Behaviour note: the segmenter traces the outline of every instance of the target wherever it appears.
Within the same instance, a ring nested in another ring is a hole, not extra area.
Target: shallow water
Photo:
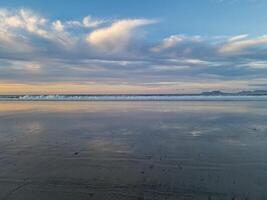
[[[135,199],[204,199],[208,200],[221,199],[254,199],[267,199],[267,102],[261,101],[226,102],[222,101],[138,102],[122,102],[0,102],[0,199],[19,200],[37,200],[100,199],[122,200]]]

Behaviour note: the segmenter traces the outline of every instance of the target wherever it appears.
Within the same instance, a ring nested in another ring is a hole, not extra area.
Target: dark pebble
[[[150,165],[149,168],[152,169],[154,168],[154,165]]]

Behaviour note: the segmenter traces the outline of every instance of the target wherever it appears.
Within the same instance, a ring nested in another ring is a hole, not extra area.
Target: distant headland
[[[242,91],[230,93],[228,92],[223,92],[219,90],[214,90],[216,91],[204,92],[203,92],[198,95],[211,96],[252,96],[256,95],[254,96],[263,95],[267,95],[267,90],[260,90],[246,91]]]

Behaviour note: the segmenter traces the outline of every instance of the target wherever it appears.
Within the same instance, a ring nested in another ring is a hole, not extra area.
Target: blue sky
[[[267,18],[267,2],[263,0],[205,0],[201,1],[197,0],[167,0],[137,0],[133,1],[125,0],[81,0],[69,1],[61,0],[53,1],[49,0],[45,1],[27,0],[1,0],[1,6],[9,9],[23,8],[28,8],[54,19],[70,20],[74,18],[81,18],[87,15],[90,15],[101,18],[113,19],[128,18],[150,18],[162,20],[157,27],[157,32],[151,36],[162,36],[170,34],[175,34],[178,32],[188,34],[214,35],[227,34],[240,34],[240,32],[248,33],[252,35],[259,35],[267,32],[266,20]]]
[[[0,93],[149,93],[167,93],[196,92],[217,89],[231,91],[246,89],[265,89],[267,82],[267,11],[267,1],[261,0],[150,0],[137,0],[133,1],[121,0],[80,0],[70,1],[2,0],[0,6]]]

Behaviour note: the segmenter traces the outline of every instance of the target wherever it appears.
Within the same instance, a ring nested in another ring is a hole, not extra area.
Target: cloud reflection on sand
[[[18,124],[13,128],[17,129],[22,132],[30,134],[38,134],[42,132],[43,130],[43,125],[41,121],[35,121],[37,120],[33,121],[27,122],[29,121],[22,123]]]

